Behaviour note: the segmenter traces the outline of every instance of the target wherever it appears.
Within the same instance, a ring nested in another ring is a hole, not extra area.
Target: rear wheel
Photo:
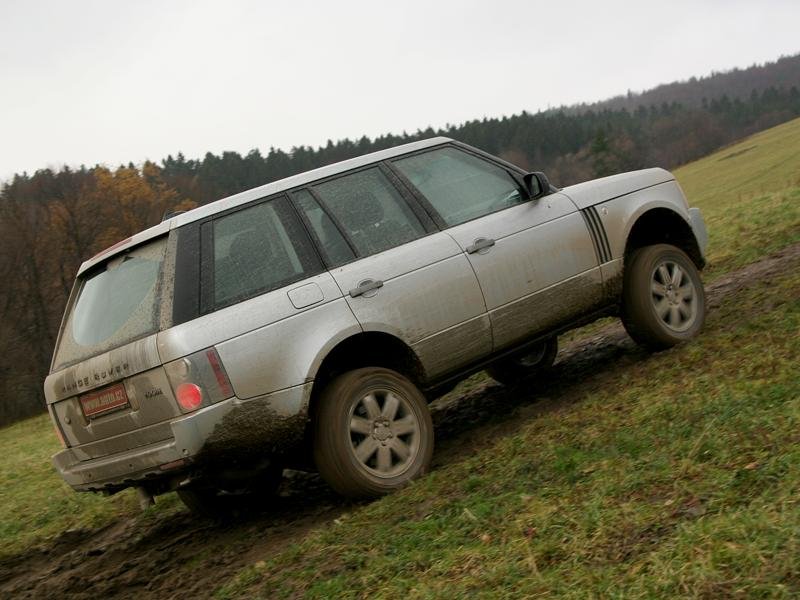
[[[695,337],[702,327],[705,316],[705,299],[704,290],[697,267],[684,252],[673,246],[664,243],[636,249],[628,259],[625,271],[622,304],[622,321],[630,336],[639,344],[652,350],[661,350]]]
[[[281,482],[283,469],[277,466],[273,466],[251,479],[237,483],[229,482],[222,484],[200,483],[177,491],[178,496],[191,512],[203,516],[214,519],[223,520],[248,512],[255,512],[264,508],[275,494]]]
[[[544,374],[554,363],[558,349],[557,337],[552,337],[538,344],[531,350],[523,354],[503,359],[489,366],[486,371],[495,380],[505,385],[511,385],[521,380]]]
[[[322,392],[314,424],[314,458],[321,476],[340,494],[351,497],[376,497],[396,490],[427,471],[432,455],[434,440],[433,425],[425,398],[412,382],[397,372],[383,368],[361,368],[342,374],[331,382]]]

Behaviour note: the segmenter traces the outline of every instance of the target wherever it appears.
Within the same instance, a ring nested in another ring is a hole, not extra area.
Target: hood
[[[567,187],[559,190],[571,199],[581,209],[652,186],[674,180],[673,174],[661,168],[651,168],[606,177],[585,182]]]

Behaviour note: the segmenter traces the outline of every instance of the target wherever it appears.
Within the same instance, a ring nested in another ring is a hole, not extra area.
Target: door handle
[[[380,288],[384,285],[383,281],[367,279],[360,282],[358,286],[349,291],[349,295],[354,298],[360,296],[365,295],[369,292]],[[370,297],[375,294],[371,294],[366,297]]]
[[[480,251],[491,247],[495,245],[495,239],[479,238],[474,241],[474,243],[466,248],[466,253],[471,254],[476,253]]]

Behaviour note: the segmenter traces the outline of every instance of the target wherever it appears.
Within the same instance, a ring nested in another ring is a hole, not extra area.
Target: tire
[[[655,351],[666,349],[696,336],[704,324],[706,307],[704,290],[696,264],[681,250],[668,244],[658,244],[637,249],[630,256],[625,267],[622,300],[622,322],[629,335],[639,344],[648,349]]]
[[[331,487],[340,494],[352,498],[372,498],[384,495],[404,486],[410,481],[426,472],[430,464],[434,443],[434,433],[432,421],[426,400],[414,384],[399,373],[385,368],[360,368],[340,375],[326,386],[319,399],[319,408],[314,419],[313,456],[320,474]]]
[[[252,480],[244,481],[241,485],[225,484],[224,486],[200,483],[177,491],[178,496],[184,504],[192,513],[215,520],[225,520],[233,518],[245,513],[256,512],[268,504],[270,498],[274,496],[281,482],[283,469],[277,466],[268,469]]]
[[[554,363],[558,350],[557,337],[552,337],[538,344],[530,352],[501,360],[489,366],[486,371],[494,380],[505,385],[511,385],[525,379],[542,375],[547,372]]]

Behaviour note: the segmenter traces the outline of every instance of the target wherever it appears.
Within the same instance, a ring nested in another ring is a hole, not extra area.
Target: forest
[[[0,426],[45,410],[42,383],[47,373],[62,314],[79,263],[116,242],[159,222],[167,212],[192,208],[256,186],[351,157],[435,135],[443,135],[471,144],[529,169],[545,171],[555,185],[563,186],[600,176],[652,166],[674,168],[753,133],[800,116],[800,54],[759,66],[661,86],[640,94],[631,94],[597,103],[474,121],[406,133],[330,141],[322,147],[269,148],[266,154],[255,148],[243,156],[237,152],[209,153],[198,159],[169,155],[158,163],[49,169],[15,175],[0,188],[0,275],[4,284],[0,290],[0,355],[7,357],[0,365]]]

